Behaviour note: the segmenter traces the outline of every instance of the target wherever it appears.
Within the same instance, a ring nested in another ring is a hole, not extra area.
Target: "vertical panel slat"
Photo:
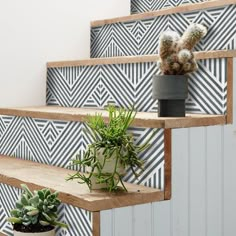
[[[161,202],[153,203],[153,236],[171,236],[171,215],[170,217],[171,208],[170,201],[165,201]]]
[[[190,210],[189,214],[190,220],[189,224],[190,230],[190,236],[200,236],[198,235],[205,236],[205,228],[206,224],[205,222],[206,218],[205,191],[206,187],[205,186],[205,160],[206,156],[205,144],[206,140],[205,135],[205,128],[190,128],[190,138],[189,143],[190,150],[189,154],[190,162],[189,168],[190,174],[189,178],[190,184],[189,183]]]
[[[173,162],[172,170],[173,174],[172,175],[172,208],[173,227],[172,232],[173,230],[173,236],[189,236],[188,233],[188,192],[189,170],[188,166],[189,158],[188,154],[189,154],[188,150],[189,148],[188,129],[178,129],[172,131],[172,164]]]
[[[128,235],[132,236],[133,234],[133,220],[133,208],[131,207],[123,207],[125,208],[121,208],[113,209],[113,217],[114,221],[113,234],[115,236],[121,236]]]
[[[143,205],[138,205],[133,207],[133,236],[152,236],[152,204],[141,204]]]
[[[208,127],[207,130],[206,143],[207,147],[206,154],[206,174],[207,172],[206,181],[206,190],[205,188],[206,194],[206,230],[207,236],[212,236],[210,235],[218,236],[222,236],[221,231],[222,232],[221,228],[222,200],[222,190],[223,192],[222,185],[222,167],[221,163],[222,157],[222,126],[217,126],[215,127]]]
[[[113,227],[112,214],[112,210],[104,210],[106,211],[101,211],[100,216],[100,224],[101,222],[100,231],[100,235],[103,236],[113,236]]]

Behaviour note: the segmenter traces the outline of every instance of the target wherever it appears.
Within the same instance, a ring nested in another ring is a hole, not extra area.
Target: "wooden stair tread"
[[[40,106],[38,107],[33,107],[11,108],[0,108],[0,114],[3,115],[15,116],[37,118],[57,120],[74,121],[82,122],[86,121],[88,114],[92,116],[98,113],[102,115],[107,122],[108,120],[108,111],[100,109],[77,108],[73,108],[54,106]],[[226,116],[224,115],[193,114],[189,114],[185,117],[158,117],[157,113],[151,112],[138,112],[135,119],[132,124],[132,126],[141,127],[164,128],[175,128],[196,127],[200,126],[221,125],[226,124]]]
[[[164,200],[164,193],[158,189],[127,183],[125,184],[128,190],[128,193],[123,192],[115,193],[110,193],[106,191],[98,190],[94,190],[90,192],[86,184],[78,184],[77,181],[70,181],[66,182],[65,179],[68,175],[76,172],[74,171],[57,167],[19,159],[0,155],[0,182],[9,185],[19,188],[21,183],[25,183],[32,189],[50,188],[51,189],[60,192],[59,197],[62,202],[91,211],[97,211],[145,203]]]
[[[110,24],[122,22],[127,22],[131,21],[147,19],[165,15],[168,15],[178,13],[188,12],[211,8],[216,7],[226,6],[231,4],[235,4],[236,0],[209,0],[211,1],[207,1],[198,3],[192,3],[181,5],[176,7],[172,7],[164,8],[159,10],[142,13],[127,16],[119,17],[108,19],[92,21],[91,23],[91,27],[96,27],[101,26],[106,24]]]
[[[95,58],[82,60],[66,61],[62,61],[48,62],[47,64],[47,68],[63,67],[76,66],[86,66],[99,65],[116,64],[137,63],[152,62],[156,62],[159,58],[160,57],[156,54],[152,55],[132,56],[111,57],[107,58]],[[198,59],[221,58],[227,58],[236,57],[236,50],[213,50],[211,51],[204,51],[194,52],[195,58]]]

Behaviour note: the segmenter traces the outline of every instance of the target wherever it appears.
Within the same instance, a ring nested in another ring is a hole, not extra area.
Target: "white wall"
[[[130,5],[129,0],[32,0],[1,0],[0,9],[0,107],[14,106],[45,105],[46,73],[46,62],[49,61],[84,59],[89,57],[90,35],[90,20],[101,19],[125,15],[129,14]]]
[[[172,169],[172,200],[143,205],[110,210],[102,211],[101,216],[101,236],[197,236],[236,236],[236,127],[236,86],[234,86],[234,118],[233,125],[178,129],[172,130],[172,158],[173,162]],[[234,83],[236,80],[236,59],[234,59]]]

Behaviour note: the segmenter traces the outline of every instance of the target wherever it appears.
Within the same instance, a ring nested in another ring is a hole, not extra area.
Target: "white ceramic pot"
[[[102,172],[105,173],[113,173],[115,167],[116,161],[116,157],[114,152],[113,155],[109,158],[107,158],[105,164],[104,164]],[[93,190],[105,188],[107,187],[106,183],[101,183],[103,184],[96,183],[96,177],[92,177],[91,180],[92,184],[92,188]],[[97,157],[100,163],[103,164],[104,160],[104,156],[103,154],[104,148],[101,148],[101,149],[97,151]],[[124,175],[126,172],[125,168],[118,162],[117,165],[117,172],[122,175]],[[94,173],[98,173],[98,172],[95,168]],[[91,170],[87,169],[88,172],[91,172],[89,171]]]
[[[46,232],[33,233],[29,233],[16,231],[14,229],[14,236],[55,236],[55,231],[54,229]]]

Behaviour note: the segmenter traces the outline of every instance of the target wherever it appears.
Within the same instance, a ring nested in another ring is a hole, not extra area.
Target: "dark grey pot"
[[[153,99],[158,100],[158,116],[161,117],[185,117],[185,99],[187,98],[188,94],[188,80],[187,76],[183,75],[154,75],[153,78],[152,91],[152,95]]]

